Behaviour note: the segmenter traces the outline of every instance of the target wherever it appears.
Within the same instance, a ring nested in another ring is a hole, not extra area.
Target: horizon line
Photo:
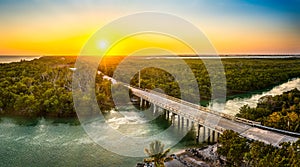
[[[169,55],[148,55],[134,55],[137,56],[142,56],[146,57],[157,56],[175,56],[173,57],[180,56],[186,57],[189,56],[195,57],[193,56],[216,56],[214,55],[223,56],[300,56],[300,53],[222,53],[218,54],[204,54],[200,55],[192,54],[187,54]],[[81,55],[65,54],[44,54],[46,55],[41,54],[37,55],[39,54],[0,54],[0,56],[21,56],[36,57],[55,56],[79,56]],[[116,57],[120,57],[131,56],[129,55],[104,55],[107,56]],[[98,56],[96,55],[89,55],[92,56]]]

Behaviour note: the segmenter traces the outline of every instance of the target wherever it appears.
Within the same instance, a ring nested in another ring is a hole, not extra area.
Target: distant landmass
[[[40,56],[0,56],[0,63],[10,63],[14,62],[27,61],[31,61],[31,60],[40,58]]]

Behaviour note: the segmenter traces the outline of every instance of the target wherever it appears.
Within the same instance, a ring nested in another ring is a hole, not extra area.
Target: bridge
[[[201,128],[203,133],[202,135],[203,139],[208,138],[209,141],[212,137],[212,141],[226,130],[232,130],[238,133],[242,136],[247,138],[251,140],[257,140],[278,147],[280,143],[285,142],[295,142],[300,136],[300,134],[292,132],[281,130],[263,126],[258,122],[236,117],[223,113],[214,111],[202,106],[198,105],[170,96],[151,90],[142,90],[138,88],[135,88],[127,84],[122,84],[130,89],[131,89],[133,95],[140,97],[140,101],[141,105],[147,102],[153,105],[154,112],[159,108],[163,109],[166,113],[166,117],[171,119],[172,123],[174,123],[176,118],[178,126],[195,126],[197,131],[197,140],[201,139],[200,138],[200,134]]]

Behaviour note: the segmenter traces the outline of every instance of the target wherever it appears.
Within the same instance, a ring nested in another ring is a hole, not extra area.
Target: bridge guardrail
[[[222,113],[216,111],[210,110],[204,107],[185,101],[168,95],[164,94],[151,90],[146,89],[144,90],[130,86],[129,84],[124,85],[131,89],[135,89],[139,91],[145,91],[145,92],[154,94],[158,96],[163,97],[169,100],[171,100],[178,103],[186,105],[195,109],[207,112],[215,115],[220,116],[223,118],[237,122],[245,124],[262,129],[268,130],[279,133],[289,135],[289,136],[300,137],[300,133],[283,130],[269,127],[261,125],[261,122],[254,121],[239,117],[236,117],[228,114]],[[201,120],[199,119],[195,119],[192,114],[191,116],[190,114],[185,112],[181,112],[178,108],[174,108],[166,106],[164,107],[167,108],[187,118],[192,118],[192,120],[198,121],[201,125]],[[148,96],[142,94],[142,93],[135,91],[134,93],[139,96],[146,100],[154,102],[155,101],[151,100]],[[215,127],[216,130],[222,132],[227,129],[225,129],[220,127]],[[156,102],[154,103],[161,104],[160,102]],[[203,121],[202,124],[204,123]]]
[[[165,94],[163,94],[159,92],[147,89],[145,89],[145,91],[161,96],[163,96],[171,100],[178,102],[182,104],[184,104],[196,109],[208,112],[218,116],[220,116],[224,118],[238,122],[247,124],[252,126],[256,124],[261,125],[261,122],[258,122],[242,118],[233,116],[228,114],[222,113],[212,110],[206,108],[199,105],[182,100]]]

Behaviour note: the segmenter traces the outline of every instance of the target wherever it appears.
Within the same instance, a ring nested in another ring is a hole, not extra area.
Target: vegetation
[[[227,59],[223,59],[222,61],[225,71],[227,91],[227,96],[235,95],[264,89],[274,86],[287,81],[292,78],[300,76],[300,59]],[[141,87],[149,89],[158,88],[162,89],[166,93],[172,96],[180,98],[183,95],[188,95],[192,99],[185,99],[190,100],[194,99],[191,89],[181,90],[176,82],[174,77],[171,73],[159,68],[146,68],[141,71]],[[210,77],[205,67],[203,61],[195,59],[188,59],[184,61],[191,69],[197,81],[201,98],[197,100],[210,100],[211,96],[211,88]],[[164,64],[164,69],[172,69],[184,76],[188,72],[179,66],[177,60],[167,60],[159,60],[160,64]],[[143,66],[143,64],[147,64],[149,66],[157,64],[159,62],[157,61],[134,59],[127,62],[129,62],[126,69],[130,69],[133,66]],[[138,74],[136,74],[131,81],[132,85],[138,86]],[[209,60],[209,65],[215,67],[219,67],[213,60]]]
[[[265,96],[260,99],[258,103],[256,108],[251,108],[247,105],[241,107],[239,114],[237,116],[256,121],[260,121],[263,125],[272,127],[285,130],[296,132],[300,132],[300,91],[295,88],[295,89],[273,97],[271,96]]]
[[[218,153],[226,157],[227,161],[227,166],[250,166],[263,167],[267,166],[280,167],[284,166],[291,167],[297,167],[300,163],[300,138],[296,143],[291,143],[287,142],[281,143],[279,148],[269,145],[263,143],[258,141],[251,142],[241,137],[235,132],[231,130],[227,130],[220,136],[219,141]]]
[[[242,161],[245,153],[249,151],[249,145],[247,145],[247,140],[244,138],[239,137],[238,134],[231,130],[229,131],[224,131],[224,132],[220,137],[218,140],[218,141],[221,146],[217,150],[220,155],[222,155],[226,156],[228,162],[232,163],[237,166],[241,166]]]
[[[155,167],[164,167],[164,161],[166,160],[167,156],[167,155],[170,151],[170,149],[164,150],[164,144],[162,144],[159,140],[158,142],[157,140],[149,144],[149,149],[145,148],[145,153],[151,158],[149,159],[145,159],[145,162],[154,162]]]
[[[72,117],[76,116],[73,106],[72,91],[72,75],[73,71],[69,68],[73,67],[77,57],[43,57],[39,59],[31,61],[24,61],[16,63],[0,64],[0,115],[16,115],[32,117],[40,116],[49,117]],[[111,108],[112,104],[109,103],[110,97],[107,90],[110,86],[110,82],[106,81],[102,82],[102,78],[98,77],[99,84],[97,82],[96,89],[97,98],[101,103],[101,107],[105,109]]]
[[[72,77],[73,71],[69,68],[73,68],[77,57],[43,57],[37,60],[5,64],[0,64],[0,115],[15,115],[35,117],[35,116],[54,117],[73,117],[76,115],[73,107],[72,92]],[[265,59],[262,61],[259,59],[224,59],[222,61],[224,66],[227,83],[227,95],[234,95],[260,89],[264,89],[281,83],[300,75],[300,59]],[[189,66],[196,78],[199,88],[201,99],[196,98],[192,89],[181,90],[172,72],[163,69],[150,67],[158,63],[157,61],[150,61],[149,59],[133,58],[124,66],[126,70],[122,70],[120,78],[130,72],[134,71],[134,75],[130,81],[132,85],[138,86],[138,71],[132,67],[136,65],[146,65],[150,68],[145,68],[141,70],[141,88],[153,89],[157,88],[172,96],[180,98],[183,94],[190,101],[198,103],[201,100],[209,100],[211,96],[211,86],[209,76],[204,64],[201,60],[189,59],[184,61]],[[97,101],[101,111],[113,109],[115,105],[112,99],[111,92],[111,82],[107,80],[102,79],[102,75],[97,75],[95,89]],[[99,69],[107,75],[112,76],[122,63],[125,57],[110,57],[101,62]],[[186,71],[181,68],[177,60],[163,59],[159,59],[160,63],[165,65],[165,69],[170,69],[177,70],[179,75],[186,75]],[[290,120],[289,128],[299,130]],[[120,94],[126,94],[126,91],[116,91]],[[191,81],[183,81],[188,85]],[[291,112],[293,120],[295,114]]]
[[[52,57],[44,57],[39,60],[34,60],[30,62],[26,61],[23,61],[19,63],[1,64],[0,67],[0,108],[1,114],[28,115],[28,116],[39,115],[72,115],[72,99],[70,91],[71,77],[71,73],[68,68],[70,61],[64,62],[64,58]]]

